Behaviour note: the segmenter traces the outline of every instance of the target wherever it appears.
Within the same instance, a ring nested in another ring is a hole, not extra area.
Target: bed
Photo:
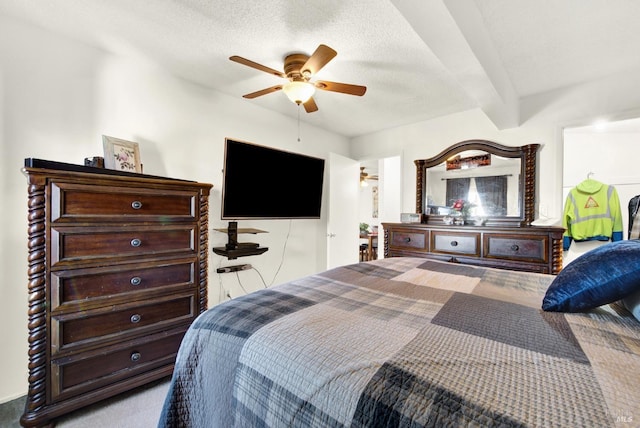
[[[344,266],[233,299],[209,309],[194,322],[184,338],[158,426],[162,427],[306,427],[547,426],[637,426],[640,416],[640,322],[615,303],[580,313],[542,311],[541,302],[555,276],[485,268],[407,257],[396,257]]]

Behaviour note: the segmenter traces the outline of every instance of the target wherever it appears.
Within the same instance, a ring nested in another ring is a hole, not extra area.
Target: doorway
[[[637,172],[636,160],[640,155],[640,146],[637,141],[640,137],[640,118],[580,127],[566,128],[563,132],[563,205],[570,190],[581,182],[589,177],[598,181],[615,187],[618,193],[623,223],[623,239],[627,239],[629,222],[628,205],[631,198],[640,194],[640,176]],[[599,241],[588,241],[579,243],[573,243],[565,254],[564,261],[565,266],[580,255],[604,243]]]
[[[361,253],[361,261],[363,255],[367,255],[366,260],[380,258],[384,256],[382,249],[383,233],[382,222],[396,222],[400,221],[401,203],[400,171],[401,163],[400,155],[386,158],[360,161],[361,174],[358,199],[358,220],[360,224],[367,225],[367,233],[360,233],[360,249],[363,244],[374,245],[370,252],[368,247],[366,253]],[[378,234],[374,240],[368,234]]]
[[[329,160],[329,204],[327,224],[327,270],[340,266],[353,263],[357,263],[358,257],[357,245],[358,239],[356,228],[358,224],[357,218],[358,176],[359,165],[357,161],[334,153],[330,153]]]

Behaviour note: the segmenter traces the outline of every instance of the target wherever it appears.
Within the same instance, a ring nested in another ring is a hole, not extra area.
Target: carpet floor
[[[105,400],[78,410],[57,419],[55,428],[149,428],[156,427],[169,385],[169,379],[164,379]],[[18,422],[24,408],[20,408],[19,413],[11,418],[12,422],[0,420],[0,427],[14,428],[20,426]]]

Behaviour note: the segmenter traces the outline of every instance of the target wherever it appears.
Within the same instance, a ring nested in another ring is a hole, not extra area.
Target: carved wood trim
[[[201,192],[199,204],[200,209],[199,218],[199,237],[200,241],[199,250],[200,250],[199,257],[199,309],[200,313],[204,312],[207,308],[208,304],[207,286],[208,278],[208,205],[208,192]]]
[[[424,178],[425,170],[425,160],[415,160],[414,162],[416,166],[416,213],[423,213],[422,203],[423,205],[424,191],[427,189],[423,189]]]
[[[130,378],[107,385],[96,384],[96,388],[68,398],[60,399],[52,396],[52,382],[60,381],[59,374],[53,373],[50,356],[52,351],[51,335],[56,333],[50,326],[51,309],[48,305],[51,295],[49,252],[52,226],[49,222],[53,206],[59,203],[50,193],[53,181],[59,180],[67,182],[76,180],[80,182],[106,186],[116,183],[133,188],[139,185],[157,189],[169,187],[191,191],[197,187],[196,206],[192,226],[198,227],[196,238],[198,260],[195,267],[198,278],[192,289],[197,295],[195,304],[200,313],[207,309],[208,301],[207,287],[208,277],[208,198],[211,185],[178,180],[162,180],[158,178],[116,176],[69,171],[34,168],[23,168],[28,182],[28,284],[28,390],[24,412],[20,419],[21,425],[27,427],[43,427],[53,426],[55,419],[66,413],[170,374],[174,366],[169,364],[137,374]],[[176,329],[185,327],[176,324]],[[140,224],[146,224],[146,220],[141,220]],[[66,265],[65,269],[75,269]],[[138,296],[141,301],[145,298]]]
[[[539,144],[531,144],[522,147],[523,153],[523,167],[524,175],[522,178],[524,181],[523,186],[524,190],[523,194],[524,202],[524,216],[522,224],[524,226],[528,226],[535,220],[535,207],[536,177],[537,155]]]
[[[520,216],[497,216],[488,218],[487,225],[506,226],[516,227],[521,226],[528,226],[535,220],[536,177],[537,155],[540,144],[532,144],[521,146],[506,146],[489,140],[467,140],[455,144],[451,146],[432,158],[415,160],[416,170],[416,213],[424,214],[424,208],[427,200],[425,180],[427,168],[437,166],[455,154],[468,150],[481,150],[499,156],[511,158],[517,158],[521,159],[520,180]],[[431,215],[430,217],[437,218],[442,216]]]
[[[559,229],[559,231],[552,235],[551,263],[552,265],[552,273],[557,275],[562,270],[563,266],[563,235],[564,229]]]
[[[384,258],[388,258],[389,256],[389,232],[388,228],[385,228],[383,229],[384,241],[383,249],[384,253]]]

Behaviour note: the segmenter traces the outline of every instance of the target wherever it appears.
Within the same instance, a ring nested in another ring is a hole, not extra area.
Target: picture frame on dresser
[[[140,152],[138,143],[125,140],[109,136],[103,135],[104,164],[105,168],[116,170],[139,173],[142,173],[142,164],[140,158]]]

